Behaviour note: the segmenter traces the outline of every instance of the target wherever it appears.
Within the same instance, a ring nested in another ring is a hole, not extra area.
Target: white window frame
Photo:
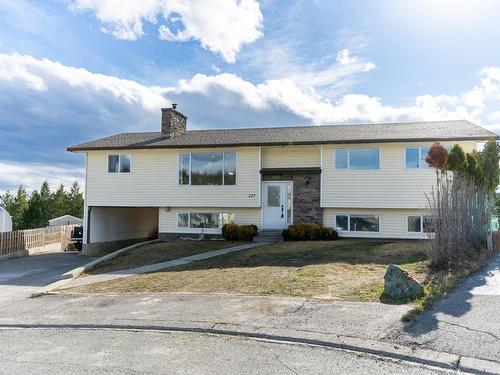
[[[425,160],[422,160],[422,148],[427,148],[431,149],[432,145],[428,146],[406,146],[404,149],[403,165],[404,169],[409,170],[428,170],[433,168],[429,166]],[[419,151],[419,166],[415,168],[409,167],[407,167],[406,161],[407,161],[406,157],[406,153],[408,149],[418,149]],[[452,147],[453,146],[447,145],[443,145],[443,146],[449,153]],[[424,163],[425,165],[423,166],[420,164]]]
[[[342,147],[340,148],[335,148],[333,151],[333,158],[332,156],[334,170],[339,171],[374,171],[381,170],[381,148],[379,147],[364,147],[348,148]],[[351,150],[355,150],[356,149],[377,149],[378,153],[378,168],[372,169],[351,169]],[[337,168],[336,165],[336,151],[339,150],[346,150],[347,152],[347,168]]]
[[[422,160],[422,148],[431,147],[429,146],[408,146],[404,148],[404,163],[403,165],[405,169],[410,170],[426,170],[430,169],[430,168],[426,162]],[[406,154],[408,149],[418,149],[418,167],[415,168],[407,166],[407,159]],[[425,162],[425,166],[420,165]]]
[[[191,227],[191,214],[218,214],[219,216],[219,225],[221,224],[220,220],[222,219],[222,215],[226,214],[229,215],[234,215],[234,222],[236,222],[236,213],[234,212],[228,212],[206,211],[194,211],[192,212],[177,212],[176,215],[176,228],[186,230],[188,229],[193,230],[207,229],[208,230],[221,230],[223,225],[215,228],[197,228]],[[188,226],[184,227],[183,226],[179,226],[179,217],[180,215],[184,215],[187,214],[188,216]]]
[[[354,214],[350,214],[349,217],[349,232],[354,233],[380,233],[381,231],[381,216],[380,214],[372,213],[374,214],[364,213],[358,213]],[[378,230],[376,231],[367,231],[355,230],[357,231],[352,230],[351,221],[352,216],[376,216],[378,219]]]
[[[333,218],[334,216],[334,221],[333,219],[335,229],[339,228],[337,225],[337,216],[347,216],[348,218],[348,230],[346,230],[340,229],[339,232],[346,233],[381,233],[382,222],[381,215],[377,213],[354,213],[354,214],[342,212],[337,212],[339,213],[334,213]],[[374,216],[378,217],[378,231],[361,231],[359,230],[355,231],[351,229],[351,216]]]
[[[425,215],[415,214],[409,214],[405,216],[405,220],[406,232],[408,234],[422,234],[423,232],[423,216]],[[420,219],[420,231],[417,232],[413,231],[409,231],[409,227],[408,223],[409,217],[419,217]]]
[[[108,154],[107,157],[107,166],[106,170],[108,174],[128,174],[132,173],[132,155],[127,153],[123,153],[125,154]],[[116,172],[110,172],[109,169],[109,157],[112,156],[118,156],[119,160],[118,165],[118,171]],[[122,156],[128,156],[130,163],[130,171],[128,172],[122,172],[120,171],[121,167],[121,160]]]
[[[431,215],[419,214],[407,214],[409,215],[405,215],[405,223],[406,233],[409,234],[431,234],[435,232],[425,232],[423,231],[424,227],[424,217],[428,217]],[[419,232],[409,231],[408,224],[408,218],[413,216],[417,217],[420,217],[420,230]]]
[[[176,177],[178,186],[183,186],[204,187],[209,186],[214,187],[212,186],[223,187],[234,187],[238,185],[238,175],[239,177],[238,168],[238,155],[237,151],[228,150],[230,151],[211,151],[189,152],[179,152],[177,155],[177,173]],[[192,153],[209,153],[211,152],[216,153],[222,152],[223,156],[222,185],[192,185],[191,177]],[[236,171],[236,175],[235,184],[230,185],[226,185],[224,180],[225,180],[224,174],[225,164],[225,153],[235,153]],[[189,184],[181,184],[179,179],[180,167],[180,159],[181,155],[189,155]]]
[[[350,214],[348,213],[335,213],[334,216],[334,228],[339,231],[344,232],[350,232]],[[337,216],[347,216],[348,222],[347,221],[348,226],[347,230],[341,229],[337,225]]]

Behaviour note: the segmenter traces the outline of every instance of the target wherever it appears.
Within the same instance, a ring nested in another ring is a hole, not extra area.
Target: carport
[[[88,208],[87,222],[83,252],[88,255],[113,251],[122,247],[144,240],[157,238],[158,234],[158,207],[107,207],[93,206]]]

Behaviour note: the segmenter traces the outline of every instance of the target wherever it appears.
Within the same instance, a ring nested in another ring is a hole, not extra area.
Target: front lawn
[[[350,300],[378,300],[383,290],[383,277],[388,264],[396,264],[407,270],[420,281],[427,280],[430,272],[427,266],[428,251],[425,242],[415,241],[340,240],[331,242],[288,242],[269,245],[204,260],[154,273],[141,275],[79,287],[69,290],[77,292],[116,293],[161,292],[235,293],[265,295],[277,295]]]
[[[129,269],[137,267],[176,259],[186,257],[200,253],[210,251],[241,245],[241,242],[213,241],[179,241],[160,242],[144,245],[123,253],[111,260],[100,263],[93,269],[86,272],[89,274],[98,274],[121,270]]]

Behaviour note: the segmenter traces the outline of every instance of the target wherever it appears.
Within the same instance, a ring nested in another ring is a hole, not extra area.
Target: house
[[[162,108],[161,132],[123,133],[70,147],[69,151],[86,153],[86,167],[84,237],[87,247],[117,246],[130,239],[152,237],[169,238],[188,233],[220,233],[223,223],[255,224],[261,229],[282,229],[293,223],[314,222],[338,228],[342,237],[423,238],[428,227],[426,215],[427,195],[435,182],[435,173],[425,162],[426,153],[434,140],[448,147],[458,143],[468,152],[473,150],[479,142],[497,138],[495,134],[468,121],[455,121],[259,128],[208,130],[187,130],[187,117],[174,108]]]
[[[79,218],[71,215],[65,215],[51,219],[48,223],[49,227],[55,226],[70,225],[81,225],[83,220]]]

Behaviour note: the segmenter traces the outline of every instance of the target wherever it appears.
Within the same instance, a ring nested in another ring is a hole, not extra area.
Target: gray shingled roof
[[[484,140],[498,137],[498,135],[468,121],[459,120],[453,121],[371,124],[347,125],[332,125],[289,127],[231,129],[207,130],[193,130],[169,139],[161,138],[161,132],[123,133],[77,145],[68,148],[69,151],[80,151],[106,149],[126,149],[171,148],[221,146],[245,146],[268,145],[345,143],[371,143],[407,141],[464,140]]]

